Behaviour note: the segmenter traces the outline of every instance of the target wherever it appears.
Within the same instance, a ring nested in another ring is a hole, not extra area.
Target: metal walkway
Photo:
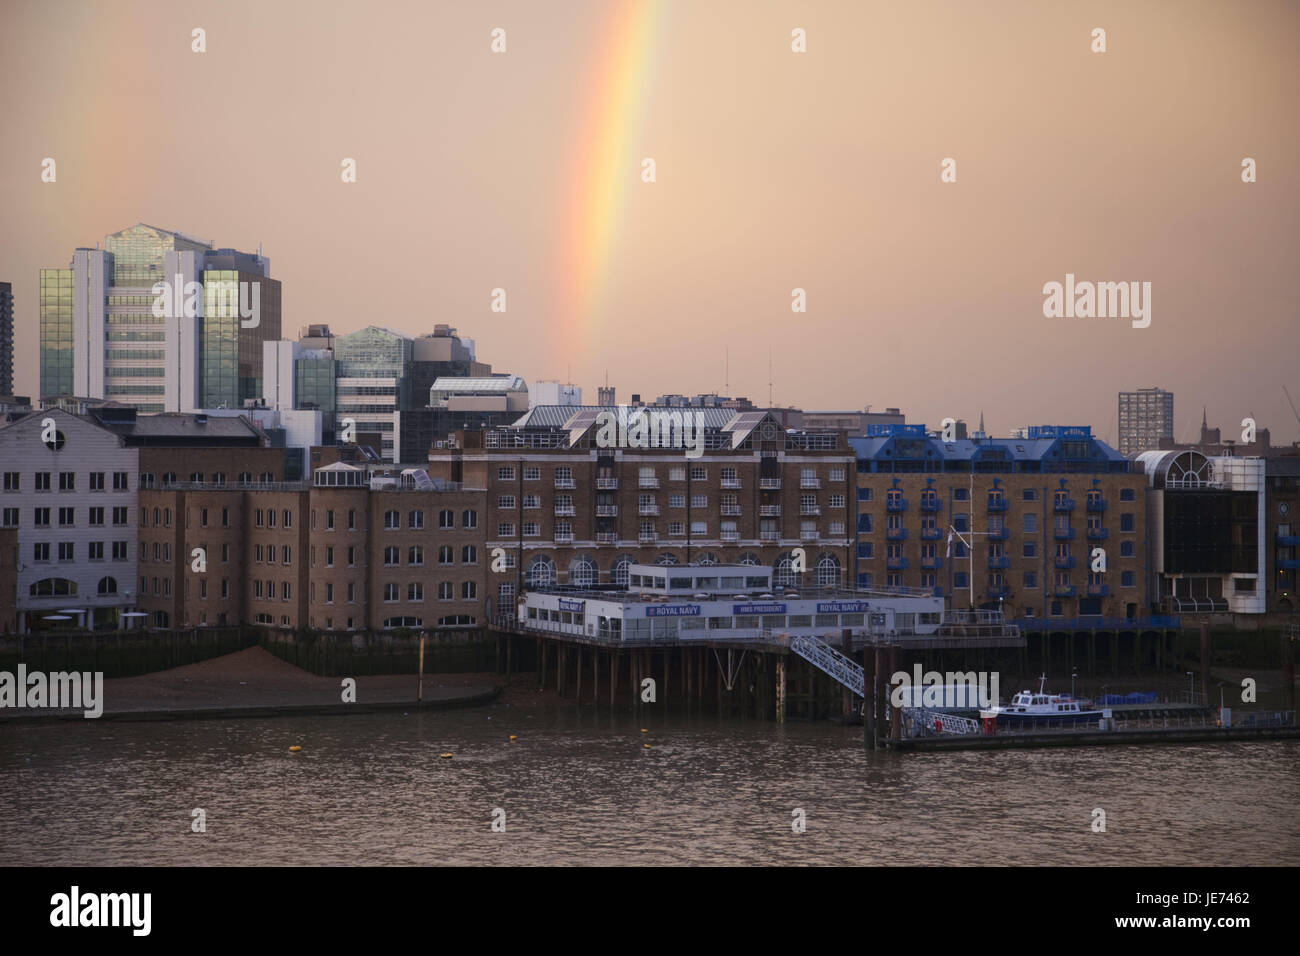
[[[791,650],[839,682],[859,697],[865,697],[865,682],[864,669],[853,661],[824,642],[812,636],[793,636],[790,640]]]
[[[980,733],[980,725],[977,720],[952,714],[921,707],[917,708],[903,708],[903,729],[906,737],[948,735],[971,735]]]

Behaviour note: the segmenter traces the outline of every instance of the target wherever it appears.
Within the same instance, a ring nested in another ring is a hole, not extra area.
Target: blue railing
[[[995,513],[1005,513],[1008,509],[1008,503],[1005,497],[989,498],[987,505],[988,512]]]
[[[905,540],[909,534],[908,529],[902,528],[891,528],[886,530],[886,540],[898,541]]]
[[[1068,498],[1056,498],[1053,505],[1054,511],[1061,512],[1069,512],[1074,510],[1075,506],[1075,500]]]
[[[939,512],[942,507],[942,503],[937,497],[923,497],[920,501],[920,510],[923,512]]]
[[[908,500],[900,497],[892,497],[886,499],[886,512],[902,512],[907,510],[908,506]]]
[[[1090,527],[1087,531],[1087,537],[1091,540],[1103,540],[1107,538],[1109,533],[1109,529],[1101,527]]]
[[[1109,630],[1168,629],[1178,628],[1182,625],[1178,616],[1167,616],[1153,615],[1147,618],[1139,618],[1129,619],[1100,617],[1054,618],[1016,618],[1010,622],[1019,626],[1022,631]]]
[[[1010,567],[1011,560],[1009,556],[1002,556],[998,557],[991,557],[987,558],[987,565],[989,569],[997,570],[1006,569]]]
[[[1088,497],[1086,507],[1089,512],[1104,512],[1108,506],[1107,500],[1103,497]]]
[[[1054,529],[1054,538],[1057,540],[1073,540],[1075,537],[1075,529],[1071,528],[1062,528],[1058,527]]]
[[[1058,556],[1054,558],[1054,568],[1064,570],[1075,568],[1076,560],[1073,556],[1064,557]]]

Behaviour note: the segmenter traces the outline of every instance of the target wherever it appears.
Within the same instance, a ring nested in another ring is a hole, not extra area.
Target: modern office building
[[[13,392],[14,319],[14,307],[11,282],[0,282],[0,396],[11,396]]]
[[[531,383],[528,388],[529,394],[529,405],[557,405],[578,406],[582,405],[582,390],[580,386],[562,383],[552,380],[543,380]]]
[[[140,224],[107,236],[102,249],[77,248],[68,268],[40,271],[41,397],[76,395],[114,400],[146,412],[192,412],[205,407],[235,408],[262,395],[262,341],[280,338],[280,284],[269,275],[269,260],[261,255],[214,248],[212,243],[180,233]]]
[[[1162,441],[1172,441],[1174,436],[1174,396],[1172,392],[1155,387],[1128,392],[1120,392],[1118,398],[1118,429],[1120,453],[1128,458],[1134,458],[1143,452],[1160,448]]]

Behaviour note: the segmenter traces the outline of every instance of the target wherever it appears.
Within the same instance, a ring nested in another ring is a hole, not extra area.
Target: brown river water
[[[864,753],[861,729],[828,722],[786,724],[707,717],[636,718],[502,704],[450,712],[163,722],[78,721],[0,726],[0,864],[16,865],[385,865],[601,865],[704,864],[859,865],[879,864],[1224,865],[1293,864],[1300,850],[1300,741],[915,754]],[[204,809],[206,832],[191,831],[193,809]],[[1094,808],[1106,811],[1106,832],[1093,832]],[[504,810],[504,833],[491,830],[496,809]]]

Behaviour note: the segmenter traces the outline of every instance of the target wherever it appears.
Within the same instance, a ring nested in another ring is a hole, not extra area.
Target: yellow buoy
[[[517,735],[511,735],[510,734],[509,739],[513,741],[513,740],[517,739]]]
[[[641,728],[640,732],[643,733],[643,734],[648,732],[648,729],[644,728]]]
[[[289,747],[289,752],[300,752],[303,748],[299,745],[293,745]]]
[[[645,749],[651,749],[651,745],[647,743],[643,745]]]
[[[442,753],[440,756],[445,759],[450,758],[452,758],[453,754],[451,753]]]

